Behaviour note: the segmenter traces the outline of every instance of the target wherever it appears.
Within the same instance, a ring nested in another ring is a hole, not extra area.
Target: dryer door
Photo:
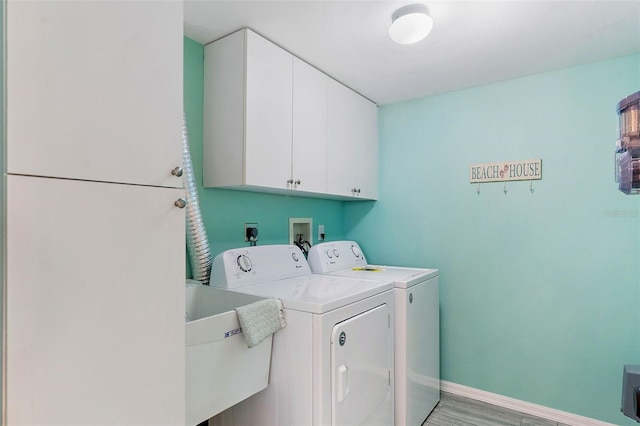
[[[332,425],[337,426],[345,425],[376,424],[388,424],[393,422],[393,417],[387,420],[385,414],[390,412],[391,396],[391,337],[389,310],[387,305],[382,305],[334,325],[331,336],[332,400]]]

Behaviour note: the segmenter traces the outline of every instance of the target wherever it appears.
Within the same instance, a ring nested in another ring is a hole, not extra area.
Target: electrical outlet
[[[324,225],[319,225],[318,228],[318,240],[321,242],[325,240],[325,232]]]
[[[258,241],[258,224],[256,223],[245,223],[244,228],[245,243],[246,242],[254,242]]]

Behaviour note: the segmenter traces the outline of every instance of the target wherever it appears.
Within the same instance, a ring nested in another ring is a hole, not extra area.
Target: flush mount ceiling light
[[[399,44],[413,44],[425,38],[431,32],[433,25],[433,19],[429,16],[427,8],[424,4],[412,4],[401,7],[392,14],[392,23],[389,29],[389,35],[392,40]]]

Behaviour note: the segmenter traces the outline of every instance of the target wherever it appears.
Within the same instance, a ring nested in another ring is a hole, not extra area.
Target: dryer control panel
[[[362,267],[367,265],[366,259],[358,243],[353,241],[337,241],[317,244],[311,247],[308,254],[308,259],[311,269],[315,273],[328,273],[344,269]]]
[[[270,281],[307,275],[311,273],[308,263],[299,248],[293,245],[270,245],[266,246],[256,246],[227,250],[217,255],[213,261],[210,285],[215,287],[231,289]]]

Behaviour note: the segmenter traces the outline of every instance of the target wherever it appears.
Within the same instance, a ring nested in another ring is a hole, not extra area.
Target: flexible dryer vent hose
[[[183,126],[182,130],[183,148],[183,177],[187,201],[186,208],[186,233],[187,249],[190,261],[193,279],[199,281],[204,284],[209,285],[212,263],[210,248],[205,228],[202,220],[190,151],[186,121],[186,117],[183,111]]]

